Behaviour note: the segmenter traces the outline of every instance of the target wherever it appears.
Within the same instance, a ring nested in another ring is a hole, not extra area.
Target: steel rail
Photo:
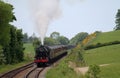
[[[10,71],[1,75],[0,78],[12,78],[16,75],[22,71],[23,71],[31,67],[33,67],[33,63],[34,65],[33,61],[32,63],[30,63],[24,66],[18,68]]]
[[[35,78],[39,78],[40,73],[46,68],[43,68],[40,70],[39,71],[36,75]]]
[[[28,78],[31,73],[38,68],[36,67],[35,67],[27,73],[24,78]]]
[[[31,74],[37,70],[37,67],[34,68],[27,73],[24,78],[29,78],[30,74]],[[40,73],[45,69],[45,67],[43,68],[36,73],[34,78],[38,78]]]

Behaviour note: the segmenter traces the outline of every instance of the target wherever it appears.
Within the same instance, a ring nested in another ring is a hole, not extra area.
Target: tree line
[[[45,37],[44,44],[45,45],[50,45],[48,46],[55,45],[63,45],[74,44],[75,45],[82,42],[88,35],[89,34],[85,32],[81,32],[75,35],[73,38],[69,39],[66,37],[59,34],[61,33],[57,32],[52,32],[50,35],[50,37]],[[26,32],[25,34],[24,32],[23,38],[23,42],[26,43],[32,42],[35,47],[38,47],[36,46],[41,45],[40,38],[36,37],[34,33],[33,35],[29,37]]]
[[[16,18],[13,11],[14,8],[11,4],[7,3],[3,2],[5,1],[0,0],[0,64],[10,64],[17,63],[23,61],[23,49],[24,51],[22,39],[23,37],[22,31],[21,29],[17,29],[14,25],[10,24],[11,22],[16,21]]]

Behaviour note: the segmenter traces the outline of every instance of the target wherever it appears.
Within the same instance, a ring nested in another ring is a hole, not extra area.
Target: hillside
[[[120,44],[116,44],[118,45],[114,45],[102,47],[94,49],[86,50],[85,53],[85,59],[88,65],[95,64],[104,64],[117,63],[115,62],[119,63],[120,59],[119,56],[120,58]]]
[[[118,45],[114,45],[102,47],[94,49],[88,50],[85,51],[84,57],[87,64],[87,65],[91,65],[95,64],[99,65],[108,64],[107,66],[100,67],[101,69],[101,77],[104,78],[119,78],[120,76],[119,77],[120,71],[120,66],[119,68],[120,62],[120,57],[119,59],[120,55],[120,44],[116,44]]]
[[[103,43],[113,42],[116,41],[120,41],[120,30],[116,30],[118,31],[113,31],[107,32],[99,33],[96,38],[92,41],[92,44]]]
[[[107,65],[105,66],[100,66],[100,78],[119,78],[120,72],[120,57],[119,59],[120,55],[120,44],[109,44],[111,45],[107,45],[100,47],[99,47],[92,49],[87,50],[83,50],[83,47],[77,45],[77,47],[75,49],[71,50],[71,51],[67,57],[58,64],[59,65],[52,68],[54,69],[49,70],[46,76],[46,78],[52,77],[53,78],[85,78],[87,77],[83,77],[85,76],[80,73],[82,72],[77,71],[77,74],[76,71],[77,67],[78,69],[83,67],[86,66],[84,67],[89,67],[89,65],[95,65],[93,64],[100,65]],[[89,41],[90,39],[91,44],[93,44],[102,43],[102,44],[116,41],[120,41],[120,35],[119,37],[120,31],[112,31],[110,32],[99,33],[97,36],[96,35],[97,34],[93,34],[88,37],[84,43],[90,42]],[[81,59],[83,59],[84,57],[84,61],[81,61]],[[95,35],[97,37],[95,39]],[[83,58],[80,57],[84,56],[83,57]],[[85,60],[85,65],[84,63]],[[94,41],[91,41],[92,40]],[[81,55],[82,54],[84,55]],[[54,74],[55,73],[57,74]],[[59,75],[61,76],[58,76]]]
[[[115,45],[109,44],[111,45],[105,45],[105,46],[103,45],[102,47],[98,47],[87,50],[85,50],[84,58],[87,64],[87,65],[91,65],[95,64],[100,65],[107,64],[107,66],[104,66],[100,67],[101,71],[100,77],[101,76],[103,78],[119,78],[120,76],[120,66],[119,68],[120,64],[120,57],[119,59],[120,55],[120,44],[113,44]],[[98,34],[95,39],[92,40],[90,44],[92,44],[96,46],[98,46],[98,44],[99,43],[100,43],[99,45],[102,44],[110,43],[111,42],[120,41],[120,30],[116,31],[115,31],[100,33]]]

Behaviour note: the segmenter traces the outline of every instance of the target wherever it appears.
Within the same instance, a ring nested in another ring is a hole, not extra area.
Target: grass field
[[[34,48],[32,44],[33,43],[25,43],[24,46],[25,47],[24,54],[24,58],[27,60],[33,60],[34,58],[35,53]]]
[[[25,43],[24,45],[25,49],[24,51],[25,55],[27,53],[34,53],[34,48],[32,44],[33,43]]]
[[[100,43],[104,43],[116,41],[120,41],[120,30],[118,30],[116,31],[105,32],[98,34],[98,35],[92,42],[92,44]]]
[[[91,65],[95,64],[99,65],[104,64],[109,64],[109,65],[101,67],[100,66],[101,70],[101,78],[120,78],[120,44],[116,45],[114,45],[102,47],[98,48],[85,51],[84,57],[87,64],[87,65]]]
[[[86,62],[90,65],[91,64],[103,64],[107,63],[107,64],[116,62],[120,62],[120,44],[117,45],[107,46],[94,49],[88,50],[85,52],[85,58]]]

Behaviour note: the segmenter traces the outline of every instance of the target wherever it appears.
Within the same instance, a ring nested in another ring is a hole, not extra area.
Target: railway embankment
[[[83,50],[83,54],[81,57],[79,51],[80,51],[82,50],[78,47],[79,48],[75,50],[71,50],[73,51],[63,60],[55,67],[53,69],[49,70],[46,76],[46,78],[52,77],[53,78],[70,78],[68,77],[73,78],[86,78],[85,75],[88,70],[90,65],[98,65],[100,69],[100,73],[99,76],[103,78],[119,78],[120,76],[119,74],[120,70],[120,66],[119,68],[120,62],[119,63],[120,59],[120,44],[116,44],[112,45],[113,44],[105,46],[100,47],[92,48],[94,49]],[[94,41],[90,41],[89,44],[95,44],[100,43],[102,44],[111,42],[118,41],[120,40],[120,36],[119,35],[120,31],[112,31],[110,32],[100,33],[96,36],[97,37],[92,40]],[[82,57],[83,57],[84,61],[79,60],[83,58],[79,58]],[[83,62],[83,64],[80,63]],[[58,76],[59,74],[60,76],[60,77]],[[57,74],[54,74],[55,73]]]

